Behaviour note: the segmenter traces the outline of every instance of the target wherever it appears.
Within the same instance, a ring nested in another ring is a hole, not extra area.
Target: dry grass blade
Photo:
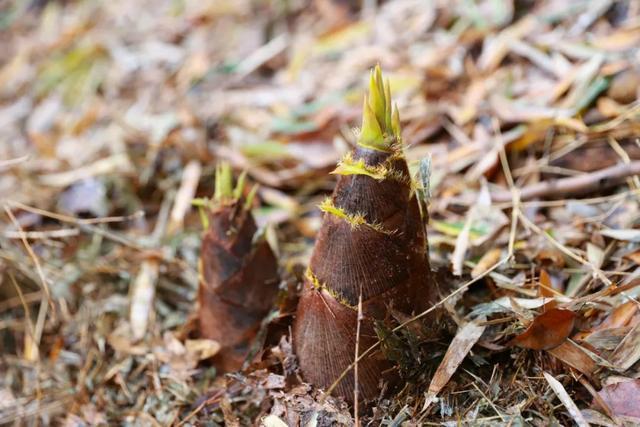
[[[9,230],[2,233],[4,237],[11,239],[22,239],[23,237],[34,240],[37,239],[47,239],[64,238],[77,236],[80,232],[77,228],[67,228],[65,229],[52,230],[44,231],[18,232]]]

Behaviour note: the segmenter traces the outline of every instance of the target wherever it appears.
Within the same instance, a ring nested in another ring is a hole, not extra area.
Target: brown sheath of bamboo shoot
[[[387,109],[377,116],[378,128],[373,132],[384,131],[383,137],[362,142],[344,161],[347,165],[338,168],[339,178],[331,199],[325,202],[323,222],[315,245],[296,316],[293,332],[293,344],[305,380],[326,390],[355,360],[358,297],[362,297],[364,318],[360,325],[359,349],[361,353],[377,341],[374,325],[376,321],[389,321],[393,310],[409,315],[424,311],[434,303],[436,290],[430,270],[423,224],[416,196],[399,140],[399,126],[395,125],[393,141],[389,141],[390,128],[380,122],[390,123],[389,98],[383,100]],[[360,396],[366,400],[378,396],[380,378],[393,382],[392,365],[379,350],[358,362],[358,379]],[[353,402],[354,374],[351,370],[335,388],[335,394]],[[362,131],[365,135],[371,125],[366,118],[381,112],[365,102],[365,117]],[[388,94],[388,87],[378,91]],[[366,142],[379,144],[374,147]]]
[[[204,338],[215,340],[221,345],[221,349],[212,360],[215,366],[225,372],[241,369],[263,320],[272,308],[278,291],[279,283],[277,261],[267,241],[263,238],[254,239],[257,229],[255,221],[243,198],[234,200],[229,199],[214,206],[208,213],[209,226],[202,241],[201,254],[201,279],[198,292],[198,318],[200,335]]]

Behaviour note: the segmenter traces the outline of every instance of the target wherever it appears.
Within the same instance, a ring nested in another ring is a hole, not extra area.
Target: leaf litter
[[[416,172],[429,152],[429,247],[433,264],[444,270],[454,265],[457,277],[443,276],[442,311],[449,330],[433,338],[413,322],[386,337],[407,383],[403,389],[377,400],[359,422],[368,425],[465,425],[634,424],[640,422],[636,402],[640,359],[638,178],[640,170],[637,43],[639,7],[633,1],[535,1],[419,2],[412,0],[362,3],[331,0],[276,2],[268,0],[199,2],[8,2],[0,20],[0,124],[0,199],[3,203],[0,248],[0,423],[87,425],[350,425],[355,421],[349,407],[302,382],[286,331],[268,339],[264,358],[244,373],[221,376],[206,360],[217,353],[219,344],[193,335],[201,223],[189,199],[211,196],[216,162],[225,159],[259,185],[258,224],[273,223],[268,239],[277,241],[285,295],[272,321],[286,330],[319,224],[318,206],[336,179],[327,173],[355,141],[354,133],[368,69],[378,62],[388,73],[401,112],[408,160]]]

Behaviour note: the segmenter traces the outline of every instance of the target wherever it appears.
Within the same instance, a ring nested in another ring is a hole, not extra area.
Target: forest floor
[[[439,306],[451,329],[435,344],[416,343],[399,362],[408,386],[382,399],[356,420],[363,425],[638,425],[640,421],[640,178],[640,103],[640,5],[634,1],[593,0],[375,1],[302,0],[129,1],[17,0],[0,3],[0,252],[0,425],[353,425],[356,421],[351,408],[299,381],[288,335],[269,345],[263,361],[243,374],[220,375],[203,361],[216,351],[216,343],[192,337],[202,224],[190,200],[212,195],[215,162],[225,159],[259,185],[256,216],[279,255],[285,295],[294,300],[322,218],[317,207],[336,182],[330,171],[353,143],[370,67],[381,64],[400,110],[407,157],[414,172],[431,156],[429,244],[433,267],[453,272]],[[410,330],[399,330],[399,342],[416,341]],[[291,321],[291,311],[275,314],[284,324]]]

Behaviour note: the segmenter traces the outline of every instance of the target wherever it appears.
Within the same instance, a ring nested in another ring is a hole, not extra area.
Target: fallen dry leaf
[[[640,423],[640,379],[630,379],[627,381],[622,381],[604,386],[598,393],[598,394],[609,407],[614,415],[619,416],[637,417]]]
[[[154,259],[144,261],[141,265],[140,270],[133,283],[131,294],[130,313],[130,320],[133,340],[141,339],[145,335],[150,317],[153,310],[153,303],[158,275],[158,264]]]
[[[574,327],[576,314],[569,310],[554,308],[537,316],[525,331],[512,340],[512,344],[521,347],[536,350],[549,350],[559,346],[569,337]]]
[[[471,277],[475,278],[481,275],[498,262],[500,258],[502,251],[500,248],[493,248],[487,252],[482,256],[478,262],[474,267],[471,272]]]
[[[582,415],[580,411],[573,400],[569,395],[562,384],[550,374],[546,372],[542,373],[556,395],[562,403],[567,409],[569,413],[578,426],[583,427],[588,427],[589,425]]]
[[[425,411],[435,400],[437,395],[448,382],[459,366],[485,330],[486,326],[481,326],[473,322],[469,322],[458,330],[437,370],[434,375],[429,386],[424,405],[422,411]]]
[[[204,360],[209,358],[217,354],[221,347],[219,343],[213,340],[205,339],[193,339],[191,340],[186,340],[185,345],[187,352],[193,355],[198,360]]]
[[[287,425],[282,419],[275,415],[269,415],[262,419],[261,421],[261,425],[265,427],[286,427]]]
[[[590,377],[597,368],[595,361],[586,353],[582,347],[570,340],[567,340],[557,347],[547,351],[552,355],[567,365]]]
[[[628,323],[633,317],[638,310],[637,301],[628,301],[615,308],[609,316],[599,325],[595,328],[596,330],[621,327],[627,325]]]
[[[622,341],[614,351],[610,360],[613,365],[622,370],[627,370],[640,359],[640,322],[634,328],[630,330],[626,337]]]
[[[553,289],[550,276],[545,269],[541,269],[540,273],[539,282],[539,297],[549,297],[553,298],[557,293]],[[549,305],[555,302],[550,302]]]
[[[536,257],[537,261],[544,265],[549,265],[558,268],[564,267],[565,263],[564,257],[562,253],[558,250],[553,248],[546,248],[539,251]]]

